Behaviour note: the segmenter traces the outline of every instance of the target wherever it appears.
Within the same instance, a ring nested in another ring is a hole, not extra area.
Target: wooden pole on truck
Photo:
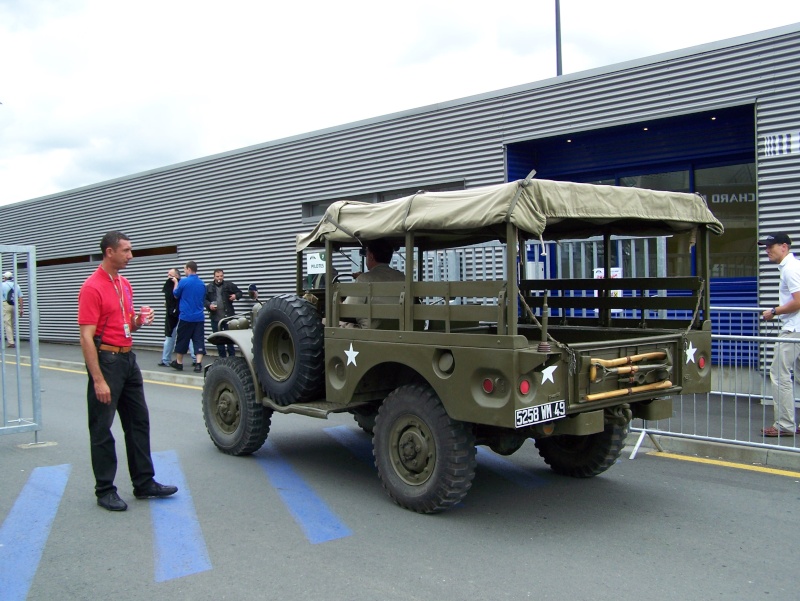
[[[606,360],[598,358],[589,358],[591,364],[590,371],[590,380],[595,380],[597,375],[597,365],[609,368],[632,364],[640,361],[652,359],[663,359],[667,356],[665,351],[654,352],[639,354],[610,360]]]
[[[626,396],[638,393],[668,388],[672,386],[671,381],[667,380],[663,380],[665,381],[635,387],[627,388],[587,395],[585,400],[590,401],[603,400],[622,396]]]

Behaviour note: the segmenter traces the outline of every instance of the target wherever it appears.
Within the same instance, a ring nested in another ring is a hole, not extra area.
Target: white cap
[[[6,279],[11,279],[13,276],[12,272],[8,271],[7,271],[3,273],[3,278]]]

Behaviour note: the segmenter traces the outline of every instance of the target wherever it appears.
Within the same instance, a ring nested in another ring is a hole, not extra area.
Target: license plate
[[[515,426],[518,428],[554,420],[564,417],[566,414],[565,400],[546,403],[541,405],[515,410]]]

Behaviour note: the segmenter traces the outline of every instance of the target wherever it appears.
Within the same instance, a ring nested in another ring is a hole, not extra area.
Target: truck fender
[[[258,384],[258,380],[253,361],[252,344],[252,330],[226,330],[213,333],[207,338],[207,342],[214,345],[221,345],[232,344],[237,347],[237,353],[244,357],[253,376],[257,392],[261,390]]]

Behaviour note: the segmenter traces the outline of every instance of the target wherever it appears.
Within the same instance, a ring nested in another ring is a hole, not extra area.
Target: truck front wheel
[[[267,438],[270,426],[272,411],[264,407],[256,401],[255,387],[252,375],[245,359],[241,357],[229,357],[216,360],[208,371],[204,382],[202,402],[205,425],[212,440],[219,450],[231,455],[246,455],[251,454],[260,448]]]
[[[610,468],[619,457],[624,446],[628,430],[627,423],[623,424],[617,421],[606,423],[604,431],[585,436],[559,435],[535,440],[535,445],[540,455],[555,473],[580,478],[588,478],[599,474]]]
[[[371,404],[361,407],[359,407],[351,411],[357,424],[363,431],[372,436],[374,432],[376,418],[378,411],[378,406]]]
[[[436,513],[460,502],[471,486],[476,467],[475,441],[471,425],[451,419],[447,414],[439,398],[429,386],[416,384],[398,387],[382,403],[375,422],[373,442],[373,452],[377,469],[384,488],[395,502],[402,507],[421,513]]]

